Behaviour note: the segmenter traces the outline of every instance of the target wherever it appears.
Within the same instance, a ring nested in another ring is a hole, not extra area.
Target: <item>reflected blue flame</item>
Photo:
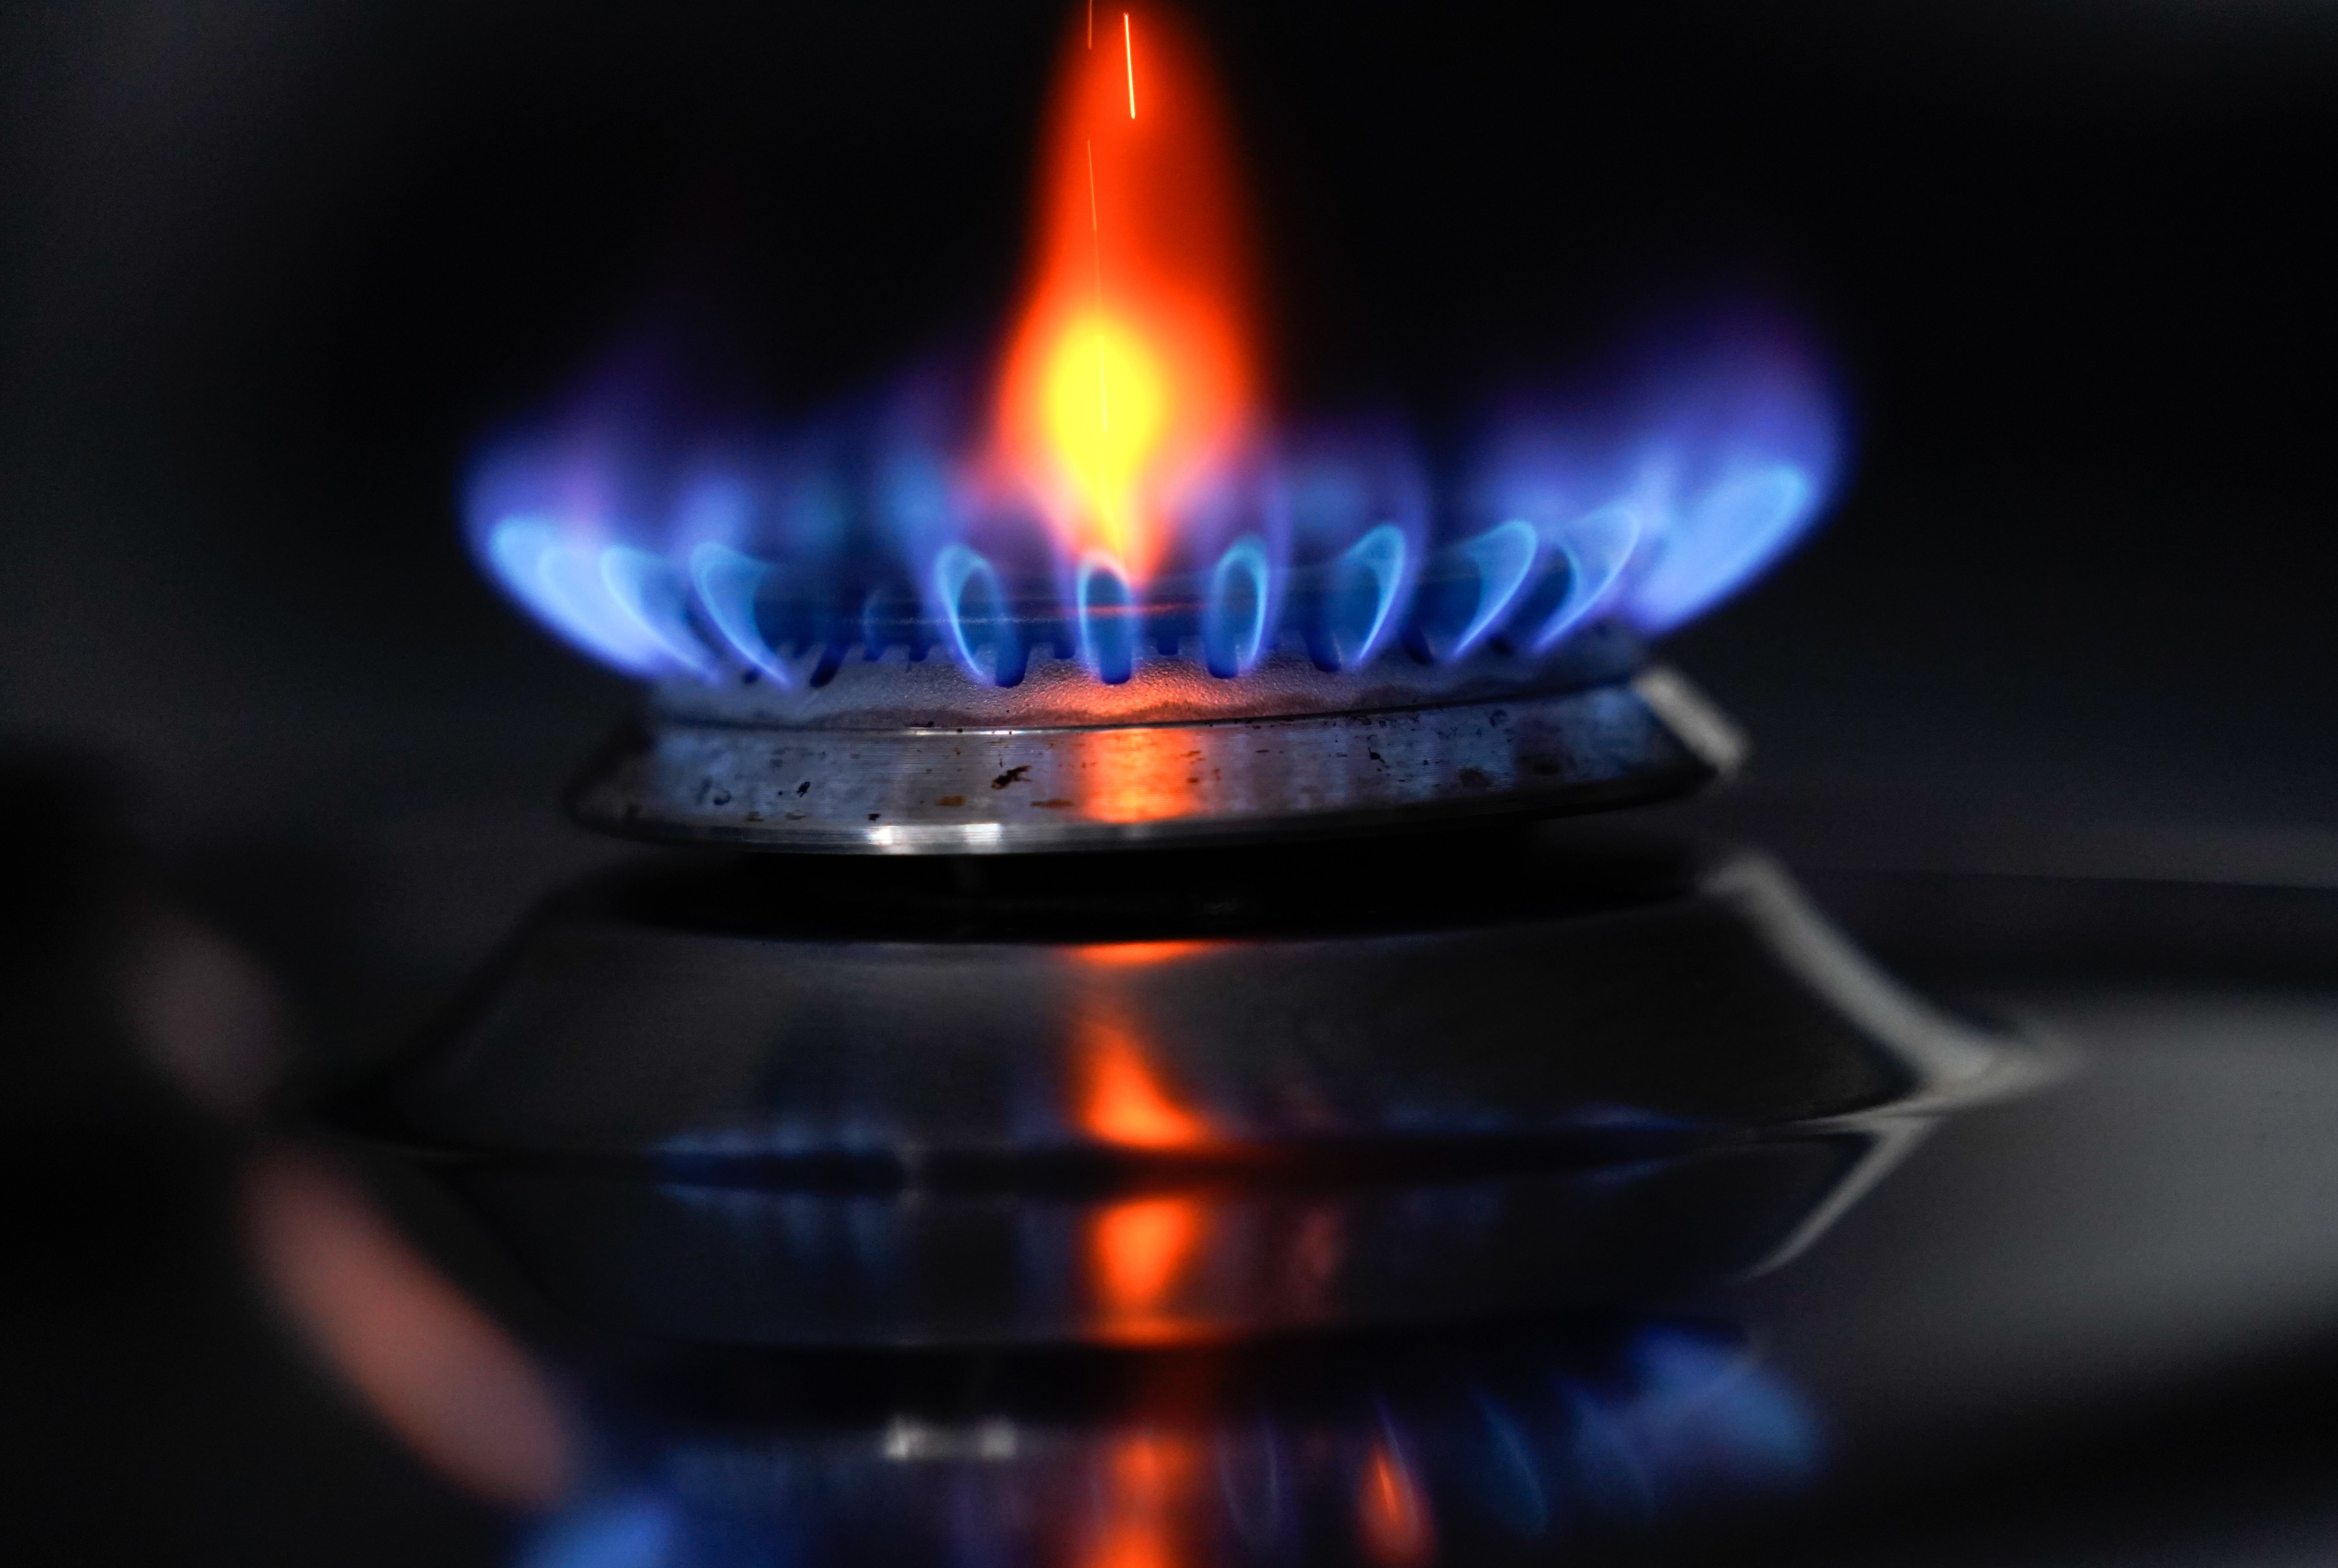
[[[1648,1324],[1602,1348],[1541,1344],[1499,1328],[1396,1341],[1323,1365],[1299,1341],[1269,1357],[1146,1384],[1117,1403],[1066,1405],[1066,1367],[1031,1381],[993,1360],[971,1405],[958,1397],[940,1416],[877,1401],[850,1418],[771,1412],[767,1425],[687,1430],[620,1416],[604,1450],[619,1457],[604,1501],[586,1501],[537,1535],[521,1568],[713,1568],[795,1561],[902,1568],[1021,1568],[1090,1559],[1100,1517],[1165,1532],[1175,1560],[1260,1567],[1354,1559],[1358,1485],[1375,1452],[1400,1466],[1444,1562],[1542,1560],[1572,1543],[1803,1487],[1816,1476],[1815,1423],[1798,1395],[1734,1335],[1692,1325]],[[1116,1460],[1135,1446],[1163,1458],[1133,1483]]]
[[[476,472],[466,507],[482,564],[535,617],[588,655],[643,679],[759,680],[819,685],[856,647],[863,659],[945,647],[975,680],[1013,685],[1046,649],[1116,683],[1149,656],[1199,658],[1212,676],[1235,680],[1298,641],[1322,669],[1351,671],[1398,647],[1424,662],[1547,657],[1603,622],[1661,634],[1704,612],[1781,559],[1824,512],[1841,467],[1842,427],[1830,379],[1789,329],[1751,318],[1643,350],[1567,397],[1512,405],[1480,420],[1484,445],[1434,471],[1404,429],[1384,419],[1310,429],[1250,444],[1182,491],[1159,569],[1140,583],[1112,565],[1073,558],[1037,505],[982,466],[977,393],[927,375],[810,426],[712,445],[680,428],[689,400],[637,386],[561,426],[499,446]]]
[[[1480,1387],[1472,1391],[1472,1403],[1483,1424],[1483,1446],[1476,1456],[1482,1462],[1468,1467],[1478,1477],[1480,1499],[1488,1513],[1511,1535],[1527,1539],[1542,1537],[1553,1522],[1550,1502],[1529,1442],[1521,1426],[1498,1400]]]
[[[1630,1351],[1640,1390],[1616,1415],[1618,1426],[1646,1473],[1669,1485],[1689,1485],[1704,1490],[1767,1490],[1799,1485],[1815,1475],[1819,1458],[1818,1426],[1807,1405],[1790,1387],[1730,1348],[1691,1335],[1652,1332],[1640,1337]]]
[[[670,1506],[652,1499],[628,1497],[604,1502],[555,1521],[526,1544],[518,1561],[518,1568],[681,1568],[673,1554],[675,1523]]]
[[[1282,1452],[1282,1440],[1271,1422],[1262,1419],[1249,1429],[1227,1434],[1216,1444],[1216,1464],[1220,1494],[1234,1533],[1252,1551],[1271,1550],[1282,1540],[1292,1526],[1287,1496],[1289,1462]]]

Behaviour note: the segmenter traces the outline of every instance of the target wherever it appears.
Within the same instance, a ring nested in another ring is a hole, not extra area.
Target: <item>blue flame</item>
[[[1393,524],[1377,524],[1328,565],[1320,594],[1319,620],[1310,629],[1318,663],[1328,671],[1361,667],[1378,652],[1393,629],[1395,610],[1410,583],[1411,554],[1403,533]]]
[[[1133,674],[1139,634],[1136,595],[1115,560],[1094,550],[1083,556],[1076,570],[1074,599],[1078,647],[1083,662],[1105,684],[1121,684]]]
[[[1023,652],[1017,628],[997,572],[989,561],[965,544],[945,545],[936,558],[933,574],[936,595],[952,650],[962,665],[976,677],[1005,687],[1017,683],[1023,665]],[[979,608],[969,608],[968,589],[980,593]]]
[[[754,603],[776,568],[718,542],[710,539],[697,545],[690,557],[690,576],[705,615],[733,652],[749,665],[784,686],[792,684],[793,675],[767,642],[755,617]]]
[[[1438,471],[1390,422],[1323,427],[1253,444],[1189,491],[1165,562],[1144,582],[1099,554],[1072,560],[1046,524],[985,481],[972,455],[976,411],[933,376],[810,426],[712,441],[674,439],[672,416],[622,418],[610,408],[643,409],[639,396],[498,446],[480,466],[467,500],[471,532],[484,566],[536,619],[591,657],[643,679],[820,684],[849,656],[940,651],[983,683],[1015,685],[1036,657],[1077,658],[1100,681],[1121,682],[1149,655],[1195,657],[1213,677],[1237,679],[1281,647],[1300,646],[1324,670],[1351,671],[1388,656],[1450,663],[1488,649],[1539,659],[1603,621],[1658,635],[1704,612],[1778,561],[1824,512],[1839,475],[1842,438],[1833,390],[1813,356],[1776,322],[1735,320],[1640,353],[1567,397],[1518,400],[1479,422],[1487,438],[1473,456]]]
[[[1442,571],[1432,565],[1416,617],[1419,649],[1438,662],[1452,662],[1466,656],[1506,620],[1536,563],[1542,545],[1531,524],[1513,518],[1445,550]]]
[[[604,552],[585,539],[570,537],[560,524],[546,517],[522,514],[497,522],[487,534],[486,554],[505,586],[544,622],[580,649],[621,670],[651,677],[666,672],[666,652],[654,634],[611,594],[598,559]]]
[[[1237,540],[1220,559],[1212,574],[1202,619],[1206,666],[1221,679],[1236,677],[1253,667],[1265,648],[1277,607],[1272,566],[1265,542],[1253,534]]]
[[[1820,489],[1807,471],[1791,462],[1772,462],[1724,476],[1681,508],[1659,536],[1658,546],[1630,592],[1633,618],[1649,630],[1661,631],[1684,622],[1751,577],[1782,552],[1815,516]]]
[[[1605,505],[1555,530],[1550,545],[1563,570],[1554,571],[1548,580],[1557,584],[1557,603],[1530,622],[1530,644],[1537,652],[1557,646],[1567,634],[1605,607],[1629,566],[1643,533],[1639,511],[1623,503]]]

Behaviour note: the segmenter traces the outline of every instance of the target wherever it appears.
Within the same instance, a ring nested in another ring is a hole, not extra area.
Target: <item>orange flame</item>
[[[1240,192],[1222,107],[1201,56],[1165,15],[1122,12],[1117,27],[1075,29],[1061,64],[1042,155],[1028,281],[998,387],[997,456],[1009,482],[1028,491],[1076,554],[1102,558],[1135,583],[1150,573],[1164,552],[1165,524],[1184,490],[1237,446],[1253,419],[1254,378],[1246,347],[1252,314],[1250,260]]]

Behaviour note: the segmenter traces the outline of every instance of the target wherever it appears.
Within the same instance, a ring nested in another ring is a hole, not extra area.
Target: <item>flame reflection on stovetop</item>
[[[1812,1476],[1819,1456],[1818,1425],[1803,1400],[1733,1332],[1706,1323],[1649,1321],[1509,1326],[1469,1335],[1081,1360],[980,1357],[819,1366],[783,1362],[722,1375],[760,1386],[752,1414],[732,1396],[690,1417],[606,1408],[607,1461],[599,1483],[540,1532],[522,1558],[525,1568],[717,1568],[783,1563],[1183,1568],[1222,1563],[1351,1563],[1386,1568],[1524,1557],[1718,1504],[1793,1490]]]

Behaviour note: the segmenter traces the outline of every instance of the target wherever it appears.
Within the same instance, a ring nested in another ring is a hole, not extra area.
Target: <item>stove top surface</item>
[[[1737,1561],[1748,1551],[1819,1560],[2284,1562],[2329,1529],[2323,1407],[2337,1381],[2338,1250],[2325,1219],[2338,1180],[2338,1005],[2309,936],[2338,919],[2338,897],[2315,888],[1928,866],[1912,838],[1899,866],[1848,867],[1779,825],[1814,896],[1920,989],[2066,1045],[2076,1064],[2050,1086],[1949,1118],[1785,1268],[1620,1309],[1154,1350],[643,1356],[486,1295],[520,1338],[604,1370],[570,1388],[616,1437],[597,1450],[598,1481],[552,1509],[506,1510],[541,1433],[494,1427],[506,1504],[482,1504],[479,1460],[415,1444],[415,1406],[354,1399],[299,1303],[252,1288],[253,1171],[280,1155],[190,1112],[125,1058],[114,1071],[144,1097],[76,1100],[72,1071],[42,1080],[52,1111],[19,1133],[17,1165],[37,1193],[28,1289],[12,1298],[14,1384],[56,1417],[24,1470],[62,1539],[135,1548],[152,1525],[116,1501],[167,1494],[186,1526],[238,1542],[241,1561],[602,1562],[626,1541],[710,1542],[766,1507],[869,1542],[1021,1540],[963,1512],[984,1477],[1008,1478],[1033,1509],[1078,1481],[1078,1516],[1198,1565],[1295,1550],[1259,1521],[1282,1516],[1323,1559],[1481,1561]],[[23,972],[34,1037],[99,1061],[106,1008],[74,1000],[107,972],[57,963]],[[390,1221],[357,1187],[338,1234]],[[264,1475],[294,1505],[254,1511],[244,1479]],[[92,1173],[67,1189],[37,1175],[69,1161]],[[2257,928],[2291,932],[2291,946],[2236,939]],[[86,883],[89,861],[62,858],[64,884]],[[810,1516],[799,1483],[822,1476]]]

